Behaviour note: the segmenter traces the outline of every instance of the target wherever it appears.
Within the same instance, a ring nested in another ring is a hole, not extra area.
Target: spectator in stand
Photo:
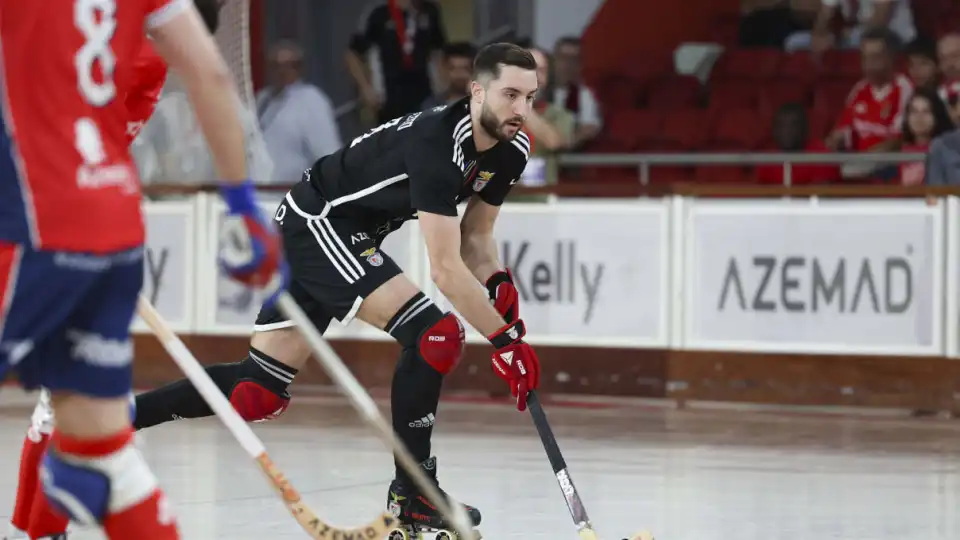
[[[424,110],[438,106],[452,103],[469,95],[469,88],[472,76],[472,70],[476,49],[473,45],[467,42],[459,42],[446,45],[443,50],[443,60],[442,65],[444,82],[446,86],[443,93],[432,96],[424,101],[420,108]]]
[[[940,89],[941,98],[946,102],[950,110],[954,123],[960,126],[960,33],[951,33],[942,37],[938,44],[938,60],[943,79]]]
[[[519,183],[527,186],[555,185],[557,181],[559,172],[556,154],[568,148],[574,139],[576,120],[572,113],[560,106],[543,99],[540,93],[533,109],[528,115],[525,121],[524,131],[530,138],[532,150],[527,166]],[[546,52],[535,48],[530,49],[537,63],[537,75],[539,88],[545,88],[549,85],[550,60]]]
[[[330,98],[318,88],[302,80],[303,50],[293,42],[282,41],[273,46],[270,55],[270,85],[259,93],[256,98],[258,120],[269,154],[275,165],[272,182],[283,184],[293,184],[299,181],[303,173],[314,161],[339,149],[341,140],[334,110]]]
[[[906,103],[913,93],[912,85],[907,77],[897,73],[895,65],[898,40],[892,32],[885,28],[874,28],[864,33],[860,44],[862,67],[864,78],[854,86],[834,130],[829,134],[825,142],[829,149],[862,152],[889,152],[898,150],[900,146],[900,135]],[[852,163],[843,168],[844,178],[858,178],[871,177],[887,180],[895,179],[899,172],[897,166],[879,166],[868,163]]]
[[[381,3],[374,3],[364,15],[346,53],[346,62],[349,73],[357,85],[361,100],[370,110],[375,111],[379,122],[384,123],[399,116],[418,111],[423,101],[432,95],[434,86],[431,77],[431,64],[439,74],[440,52],[446,41],[439,8],[435,2],[427,0],[387,0]]]
[[[863,79],[854,86],[834,130],[829,134],[825,142],[828,147],[835,150],[843,149],[861,152],[868,151],[892,151],[898,148],[900,128],[902,124],[902,115],[907,101],[913,92],[912,84],[907,77],[896,72],[895,65],[897,38],[887,29],[877,28],[865,32],[860,43]]]
[[[803,104],[785,104],[778,109],[774,117],[773,126],[773,138],[777,151],[788,153],[810,152],[817,153],[829,151],[822,142],[809,136],[807,112]],[[791,166],[791,185],[835,182],[840,180],[840,169],[835,165],[802,164]],[[784,184],[784,167],[780,165],[762,165],[755,168],[756,181],[763,184]]]
[[[917,33],[909,0],[821,0],[821,7],[811,32],[798,32],[787,38],[785,45],[786,51],[809,50],[818,57],[831,48],[854,48],[858,47],[864,33],[870,29],[879,28],[887,28],[897,36],[901,43],[908,43],[914,39]],[[844,21],[855,21],[854,25],[844,29],[839,37],[832,31],[832,23],[839,7]]]
[[[915,88],[931,88],[936,89],[940,81],[937,59],[937,46],[935,42],[926,38],[920,37],[909,44],[905,50],[908,62],[908,75]]]
[[[943,186],[955,186],[960,185],[960,129],[956,129],[935,139],[931,142],[926,161],[924,183],[928,185]]]
[[[555,85],[552,91],[552,102],[563,107],[574,115],[577,122],[576,131],[572,146],[576,149],[594,138],[599,134],[602,124],[600,115],[599,106],[594,92],[581,82],[581,46],[579,38],[573,37],[563,37],[556,42],[554,53],[554,71]]]
[[[939,96],[936,90],[929,88],[921,88],[916,91],[908,102],[902,129],[903,151],[926,153],[932,141],[938,137],[950,131],[954,128],[945,104]],[[904,163],[900,164],[900,182],[904,185],[919,185],[923,182],[925,174],[925,162],[916,162]]]

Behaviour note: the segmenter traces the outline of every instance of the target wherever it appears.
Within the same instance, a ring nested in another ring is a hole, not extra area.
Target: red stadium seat
[[[603,104],[603,110],[633,108],[639,104],[642,90],[631,80],[619,74],[603,78],[595,89],[598,101]]]
[[[808,86],[799,80],[779,80],[770,82],[763,86],[760,90],[759,104],[761,109],[769,113],[777,110],[780,106],[790,103],[798,103],[805,106],[810,105],[810,90]]]
[[[720,80],[718,81],[711,81],[709,88],[709,107],[712,109],[723,109],[757,107],[759,99],[758,84],[755,82],[732,80]]]
[[[823,74],[823,66],[816,64],[813,60],[809,52],[803,51],[784,55],[781,59],[778,78],[781,80],[798,80],[808,85],[819,79]]]
[[[860,54],[858,50],[839,50],[835,49],[826,52],[823,59],[827,77],[832,78],[850,80],[859,80],[862,76],[862,71]]]
[[[733,80],[748,81],[769,80],[776,77],[779,69],[782,53],[776,49],[730,49],[721,55],[712,69],[710,76],[710,81]]]
[[[814,88],[813,97],[813,108],[824,113],[834,116],[834,121],[839,116],[855,83],[848,81],[838,80],[836,81],[822,81]]]
[[[771,131],[771,123],[769,117],[754,108],[745,108],[720,111],[716,111],[711,123],[712,127],[709,135],[708,148],[719,151],[751,151],[760,148],[764,140],[768,139]]]
[[[662,129],[651,145],[652,150],[669,151],[690,151],[702,148],[708,137],[708,113],[701,109],[689,109],[680,109],[665,111]]]
[[[647,103],[650,108],[669,109],[696,107],[701,103],[701,95],[702,91],[700,83],[697,78],[690,76],[675,75],[658,80],[651,84],[647,97]]]
[[[752,183],[752,172],[741,166],[728,166],[714,165],[712,166],[700,166],[695,169],[694,178],[697,183],[731,184]]]
[[[825,112],[814,109],[808,111],[808,127],[810,138],[822,139],[826,137],[838,120],[838,116]]]
[[[632,149],[644,148],[660,131],[663,123],[663,115],[660,111],[648,109],[623,109],[611,112],[608,116],[606,131],[610,137],[622,141]]]

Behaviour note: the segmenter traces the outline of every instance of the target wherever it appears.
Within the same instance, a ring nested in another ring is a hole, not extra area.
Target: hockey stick
[[[421,470],[419,465],[406,447],[397,437],[392,427],[388,425],[370,396],[344,364],[338,355],[326,341],[304,312],[287,291],[278,296],[277,305],[286,317],[292,322],[309,344],[316,358],[348,397],[357,411],[362,416],[399,460],[400,464],[434,504],[447,522],[452,523],[460,536],[460,540],[468,540],[479,538],[478,532],[474,530],[463,506],[457,503],[451,505]]]
[[[390,514],[385,512],[367,525],[353,529],[335,527],[318,517],[303,501],[300,495],[283,473],[273,462],[261,441],[236,411],[185,345],[168,326],[166,322],[145,297],[140,295],[137,312],[211,408],[241,445],[256,462],[297,522],[314,540],[322,540],[346,538],[385,538],[397,525],[396,519]]]
[[[581,540],[598,540],[579,494],[567,469],[567,465],[547,419],[546,414],[535,391],[529,391],[527,398],[527,404],[551,466],[554,472]],[[628,540],[653,540],[653,536],[648,531],[641,531]]]

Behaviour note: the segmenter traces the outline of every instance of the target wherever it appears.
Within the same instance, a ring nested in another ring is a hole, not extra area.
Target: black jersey
[[[354,216],[377,227],[378,236],[395,229],[420,211],[456,217],[458,204],[476,195],[488,204],[499,206],[524,171],[531,149],[530,139],[521,131],[511,141],[502,141],[482,153],[477,152],[474,142],[468,97],[449,106],[440,107],[394,119],[356,138],[347,146],[315,163],[308,179],[326,203],[325,213],[334,216]]]

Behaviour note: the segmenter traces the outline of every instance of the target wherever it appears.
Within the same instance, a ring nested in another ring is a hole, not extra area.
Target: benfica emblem
[[[493,177],[496,174],[491,172],[485,171],[480,171],[474,181],[473,186],[473,190],[477,192],[481,191]]]

